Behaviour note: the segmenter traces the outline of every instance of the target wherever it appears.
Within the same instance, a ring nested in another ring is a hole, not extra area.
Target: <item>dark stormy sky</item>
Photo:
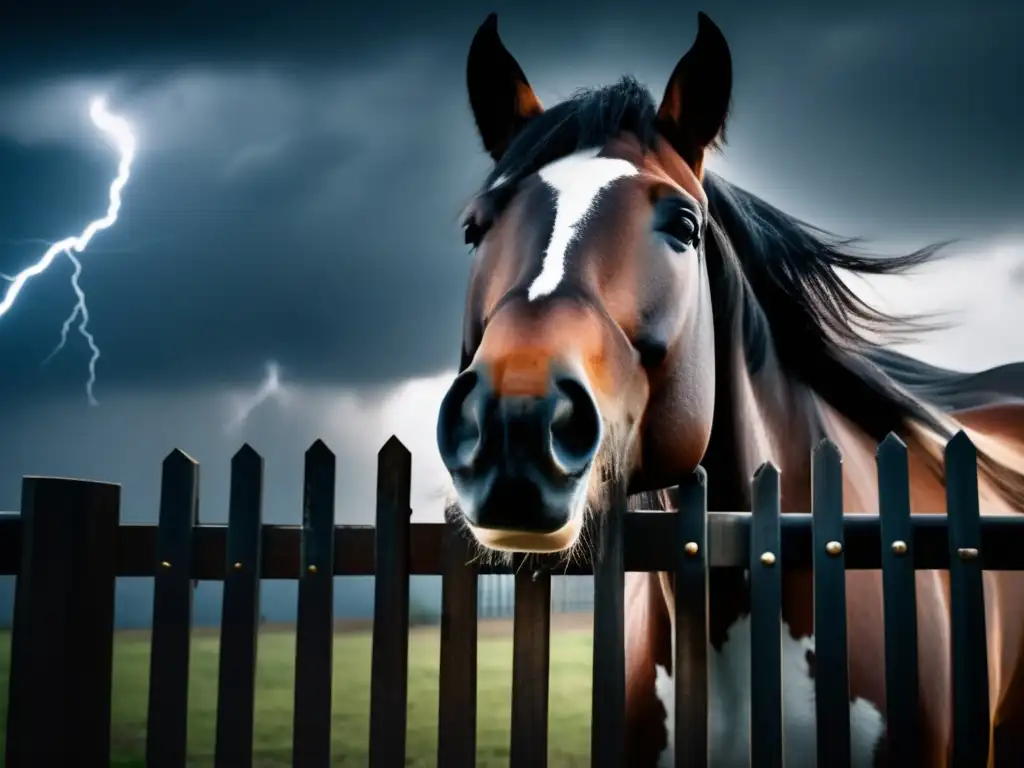
[[[62,355],[42,366],[74,301],[65,259],[30,284],[0,323],[0,509],[17,509],[23,474],[69,475],[122,482],[125,520],[154,520],[160,459],[177,445],[203,462],[203,518],[225,520],[229,455],[246,439],[266,457],[268,520],[298,521],[302,451],[320,436],[339,454],[339,520],[371,521],[375,448],[394,431],[413,449],[418,519],[439,517],[433,416],[456,357],[468,258],[455,217],[488,165],[474,133],[464,91],[464,60],[472,33],[490,10],[498,10],[502,35],[545,102],[633,73],[660,95],[667,76],[692,39],[700,8],[717,20],[734,49],[735,90],[728,146],[711,167],[808,221],[896,249],[956,236],[956,257],[926,275],[874,285],[872,295],[896,310],[949,309],[955,327],[914,347],[927,360],[972,369],[1024,357],[1024,335],[1013,333],[1024,314],[1024,102],[1020,88],[1024,9],[1017,0],[920,0],[664,2],[313,2],[178,2],[170,12],[102,0],[68,9],[43,2],[6,4],[0,12],[0,272],[15,273],[36,259],[50,242],[74,233],[103,212],[117,157],[87,121],[87,101],[99,93],[134,125],[140,147],[120,218],[82,257],[93,331],[101,348],[95,408],[84,397],[88,348],[74,333]],[[257,393],[269,360],[279,364],[281,389],[240,421],[239,410]]]

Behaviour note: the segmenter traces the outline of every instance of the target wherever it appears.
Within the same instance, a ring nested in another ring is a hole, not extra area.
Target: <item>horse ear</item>
[[[484,147],[495,161],[499,160],[512,140],[530,118],[543,112],[543,106],[535,94],[518,63],[505,47],[498,33],[496,13],[490,13],[476,33],[470,47],[467,64],[467,84],[470,103]]]
[[[723,136],[730,101],[732,82],[732,66],[730,50],[722,32],[706,14],[701,11],[698,15],[698,30],[696,38],[690,49],[678,62],[670,78],[657,114],[659,130],[691,166],[698,168],[701,164],[705,150]]]

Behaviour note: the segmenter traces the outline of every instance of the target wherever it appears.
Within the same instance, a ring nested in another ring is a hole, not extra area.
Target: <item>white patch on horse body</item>
[[[727,641],[720,652],[709,648],[709,767],[728,768],[748,764],[750,703],[750,616],[743,616],[730,628]],[[816,718],[814,680],[810,675],[806,651],[815,649],[813,637],[794,640],[783,623],[783,704],[784,760],[787,768],[813,768],[816,764]],[[851,764],[853,768],[871,768],[877,743],[885,730],[882,715],[869,701],[859,698],[851,702]],[[675,693],[673,679],[662,666],[656,665],[655,693],[666,710],[667,747],[659,757],[658,768],[671,768],[674,764]]]
[[[542,168],[538,175],[555,193],[555,219],[552,233],[543,258],[541,270],[528,289],[528,299],[532,301],[550,294],[557,288],[564,276],[567,251],[578,232],[578,228],[587,218],[601,192],[615,180],[640,173],[634,165],[622,159],[597,157],[598,148],[579,152],[556,161]]]

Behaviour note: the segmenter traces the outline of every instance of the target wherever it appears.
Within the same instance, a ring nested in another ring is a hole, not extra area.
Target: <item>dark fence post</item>
[[[851,742],[844,534],[842,459],[837,446],[825,438],[814,450],[812,460],[812,501],[815,657],[815,687],[817,727],[817,765],[833,768],[849,767],[851,760]]]
[[[110,755],[110,716],[117,528],[119,524],[120,485],[56,478],[26,477],[23,482],[21,511],[23,522],[22,557],[16,592],[15,621],[12,642],[6,765],[10,768],[32,768],[49,765],[109,765]]]
[[[157,535],[151,646],[150,678],[146,749],[147,768],[180,767],[187,763],[187,717],[190,647],[193,616],[193,594],[192,569],[194,528],[198,521],[199,483],[199,465],[181,450],[174,450],[163,462]]]
[[[375,543],[375,590],[372,646],[369,764],[372,768],[401,768],[405,763],[407,716],[411,515],[411,453],[396,437],[392,436],[378,452],[377,499]]]
[[[531,571],[527,566],[517,567],[515,578],[512,699],[511,723],[510,768],[543,768],[547,765],[550,652],[551,576],[545,571]]]
[[[301,571],[299,576],[293,723],[293,768],[327,768],[330,764],[334,633],[333,606],[336,457],[320,439],[306,451],[305,466],[301,555]]]
[[[674,701],[675,714],[673,751],[676,768],[705,768],[708,763],[708,655],[709,565],[707,538],[707,476],[703,467],[698,466],[689,478],[679,485],[677,563],[675,578],[675,655],[673,661]]]
[[[457,526],[449,524],[445,527],[443,561],[440,649],[437,765],[447,768],[473,768],[476,763],[477,669],[478,634],[477,599],[478,574],[467,543]]]
[[[980,552],[981,536],[976,448],[965,432],[960,431],[948,442],[945,452],[945,464],[950,565],[951,635],[953,706],[953,736],[952,765],[967,768],[982,768],[988,764],[990,727],[985,596],[982,570],[984,554]]]
[[[751,615],[750,620],[751,665],[750,768],[783,768],[782,633],[782,577],[780,522],[780,478],[778,469],[768,461],[756,471],[752,485],[752,506],[750,560]]]
[[[917,614],[913,540],[910,513],[910,487],[907,447],[897,435],[890,433],[877,450],[881,556],[882,561],[885,647],[885,680],[889,760],[892,765],[918,765],[918,737],[919,688]]]
[[[624,637],[624,520],[627,502],[626,490],[623,483],[613,483],[607,511],[596,522],[598,529],[597,556],[594,563],[593,676],[591,736],[591,765],[595,768],[618,768],[625,765],[625,660]]]
[[[261,568],[263,458],[247,443],[234,456],[231,463],[231,481],[222,615],[216,726],[215,764],[216,768],[234,768],[251,764],[253,755],[255,680],[259,618],[259,592]]]

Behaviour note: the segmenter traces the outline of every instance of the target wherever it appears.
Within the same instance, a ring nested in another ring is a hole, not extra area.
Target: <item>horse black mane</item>
[[[952,436],[933,409],[948,411],[1024,397],[1024,363],[972,374],[932,366],[887,348],[885,341],[923,330],[921,318],[892,316],[868,305],[850,289],[836,270],[862,275],[901,275],[938,257],[944,242],[895,257],[862,252],[858,240],[841,238],[801,221],[709,171],[703,180],[712,220],[728,240],[740,264],[737,271],[716,264],[714,279],[731,281],[730,289],[719,294],[734,306],[715,306],[715,312],[740,312],[747,367],[755,376],[771,350],[786,375],[801,381],[878,442],[890,432],[905,434],[907,423],[914,421],[946,437]],[[581,91],[528,121],[487,178],[488,186],[500,179],[511,187],[549,163],[577,151],[599,147],[623,133],[632,133],[646,149],[653,148],[658,135],[655,102],[647,89],[629,76],[610,86]],[[1024,478],[996,467],[980,455],[999,486],[1017,501],[1024,503]],[[709,275],[715,255],[711,237],[708,242]]]

